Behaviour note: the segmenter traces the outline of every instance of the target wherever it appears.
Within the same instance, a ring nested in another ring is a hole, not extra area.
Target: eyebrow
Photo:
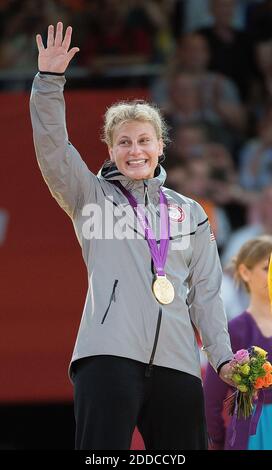
[[[146,131],[145,133],[140,134],[139,137],[146,135],[150,136],[149,135]],[[128,136],[124,135],[120,137],[118,138],[131,138]]]

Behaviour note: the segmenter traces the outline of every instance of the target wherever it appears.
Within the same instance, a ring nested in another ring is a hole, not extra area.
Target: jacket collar
[[[139,202],[143,202],[143,198],[147,190],[149,199],[155,204],[157,204],[159,200],[159,189],[164,183],[166,179],[166,172],[163,167],[159,163],[155,170],[155,176],[152,178],[144,180],[133,180],[119,172],[115,164],[111,164],[107,160],[99,171],[97,176],[101,179],[108,181],[120,181],[122,185],[134,195]]]

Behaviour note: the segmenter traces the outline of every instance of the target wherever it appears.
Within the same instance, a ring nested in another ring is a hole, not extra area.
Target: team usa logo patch
[[[185,214],[184,210],[180,207],[174,204],[168,204],[169,216],[169,217],[172,221],[179,222],[183,222],[185,219]]]

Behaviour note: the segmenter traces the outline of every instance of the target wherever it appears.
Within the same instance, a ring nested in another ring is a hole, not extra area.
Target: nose
[[[141,148],[139,144],[137,143],[139,142],[132,142],[130,149],[130,154],[133,155],[137,155],[141,154]]]

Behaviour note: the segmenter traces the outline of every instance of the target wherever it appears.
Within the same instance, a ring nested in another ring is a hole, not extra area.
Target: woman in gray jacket
[[[221,271],[216,244],[205,212],[198,203],[164,187],[166,174],[159,162],[166,139],[165,126],[158,110],[145,102],[126,102],[111,106],[105,114],[104,139],[107,145],[110,158],[96,176],[90,171],[68,139],[66,127],[63,91],[65,82],[64,73],[70,61],[79,49],[75,47],[69,50],[72,30],[69,25],[63,39],[63,24],[58,22],[55,35],[52,24],[48,29],[47,48],[43,45],[41,36],[37,35],[39,72],[34,79],[30,105],[36,154],[42,174],[53,196],[72,220],[87,268],[89,283],[83,314],[69,370],[75,391],[76,449],[129,449],[134,428],[138,425],[147,449],[205,449],[207,444],[199,354],[194,328],[199,331],[208,360],[223,380],[228,381],[228,363],[232,355],[220,293]]]

